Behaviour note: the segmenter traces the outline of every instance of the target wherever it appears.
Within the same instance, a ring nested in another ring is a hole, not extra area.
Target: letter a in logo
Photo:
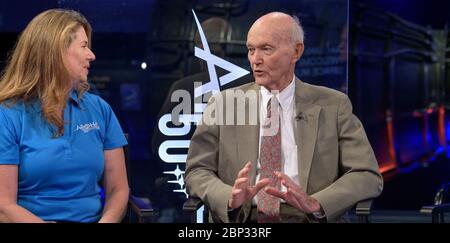
[[[202,44],[204,49],[203,50],[195,46],[195,56],[207,62],[208,71],[210,79],[210,82],[207,83],[195,88],[194,93],[194,97],[196,98],[202,95],[211,91],[214,94],[220,92],[220,87],[248,74],[249,74],[249,71],[218,57],[211,53],[204,33],[202,27],[199,22],[194,10],[192,10],[199,32],[201,39]],[[229,73],[218,78],[214,66],[217,66],[229,72]],[[206,105],[207,104],[203,104],[201,110],[198,109],[198,106],[195,107],[195,113],[202,113]]]

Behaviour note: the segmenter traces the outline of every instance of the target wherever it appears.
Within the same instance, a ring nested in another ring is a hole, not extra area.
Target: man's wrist
[[[235,222],[237,219],[237,217],[240,211],[241,207],[235,208],[231,208],[228,204],[227,208],[227,212],[228,216],[230,222]]]
[[[313,218],[320,219],[324,219],[326,216],[324,211],[322,207],[319,202],[314,198],[310,198],[314,201],[313,202],[318,209],[313,211],[311,214],[315,217]]]

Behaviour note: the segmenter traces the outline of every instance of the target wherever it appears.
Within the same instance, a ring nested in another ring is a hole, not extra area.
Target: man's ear
[[[293,56],[293,63],[295,63],[300,59],[303,54],[304,50],[304,44],[299,42],[295,44],[295,52]]]

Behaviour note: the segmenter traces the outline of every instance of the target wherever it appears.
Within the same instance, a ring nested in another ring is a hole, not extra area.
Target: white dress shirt
[[[288,176],[293,182],[299,185],[298,163],[297,152],[297,145],[295,140],[294,131],[295,109],[295,75],[290,84],[278,94],[275,96],[280,104],[280,110],[281,142],[281,158],[282,172]],[[267,116],[267,105],[270,99],[273,95],[265,88],[261,86],[261,91],[260,122],[259,152],[261,148],[261,137],[263,133],[263,126],[264,120]],[[258,181],[260,177],[259,168],[260,168],[259,155],[258,156],[256,176],[256,181]],[[321,219],[325,217],[324,212],[313,212],[314,217]],[[257,199],[257,195],[253,198],[252,203],[256,206]],[[281,184],[281,191],[285,192],[287,189]],[[282,198],[280,202],[285,202]]]
[[[299,184],[297,149],[297,145],[295,141],[294,132],[295,106],[294,98],[295,92],[295,75],[288,86],[275,96],[280,104],[280,110],[281,142],[281,160],[282,172],[288,176],[297,184]],[[267,115],[267,105],[271,97],[273,96],[270,91],[263,87],[261,87],[260,120],[259,152],[261,148],[261,137],[263,133],[262,125]],[[259,156],[258,154],[256,177],[256,181],[258,181],[260,177],[259,169],[260,167]],[[285,187],[281,185],[281,191],[286,191]]]

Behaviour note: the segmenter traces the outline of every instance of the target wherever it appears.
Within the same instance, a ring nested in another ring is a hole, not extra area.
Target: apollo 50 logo
[[[179,163],[186,163],[187,154],[173,153],[168,153],[169,149],[178,148],[189,148],[190,140],[180,140],[170,139],[171,136],[182,136],[188,134],[191,130],[191,124],[197,125],[200,120],[208,100],[206,99],[205,94],[210,93],[215,94],[219,92],[222,86],[232,82],[248,74],[249,71],[218,57],[211,53],[208,44],[206,37],[194,11],[192,10],[200,36],[203,47],[203,50],[195,46],[195,56],[205,61],[207,65],[209,77],[209,82],[194,86],[194,97],[189,97],[193,103],[196,100],[200,100],[200,103],[194,103],[194,111],[190,114],[183,113],[177,122],[181,125],[177,127],[169,127],[168,124],[174,122],[170,113],[163,115],[158,122],[158,127],[161,133],[167,136],[167,140],[161,143],[159,147],[158,153],[161,159],[166,163],[174,164],[174,171],[164,171],[165,174],[171,174],[176,178],[167,182],[179,185],[179,189],[175,189],[174,192],[184,193],[188,197],[185,187],[183,174],[185,172],[179,169]],[[219,67],[229,72],[221,77],[217,77],[215,66]],[[178,99],[172,96],[172,101],[177,101]],[[205,80],[199,80],[200,83]],[[185,91],[189,96],[189,92]]]

